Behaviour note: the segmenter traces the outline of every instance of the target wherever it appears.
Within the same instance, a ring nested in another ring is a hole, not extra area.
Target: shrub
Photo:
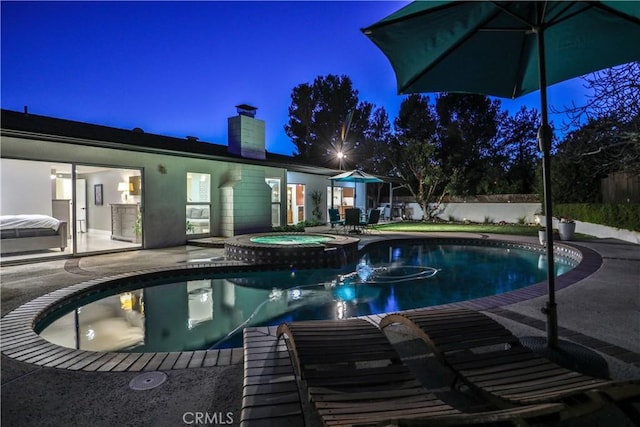
[[[285,225],[276,227],[272,227],[272,231],[275,232],[304,232],[305,230],[305,226],[304,222],[300,222],[294,225]]]
[[[554,216],[559,217],[565,217],[580,221],[608,226],[627,230],[640,231],[640,204],[597,204],[578,203],[574,204],[561,204],[554,206]]]
[[[317,190],[311,193],[311,197],[313,205],[313,207],[312,214],[314,219],[319,222],[322,220],[322,213],[321,209],[322,197],[322,192],[321,192]]]

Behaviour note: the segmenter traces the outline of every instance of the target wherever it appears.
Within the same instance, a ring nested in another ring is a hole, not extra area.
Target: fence
[[[618,203],[640,203],[640,176],[622,172],[618,172],[610,175],[606,178],[602,179],[601,184],[603,203],[609,203],[613,204]]]

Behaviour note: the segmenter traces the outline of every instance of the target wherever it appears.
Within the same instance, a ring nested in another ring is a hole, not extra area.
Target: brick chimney
[[[238,116],[228,118],[228,151],[233,154],[239,155],[245,158],[258,159],[264,160],[266,158],[265,147],[265,122],[255,118],[257,108],[246,104],[236,105]]]

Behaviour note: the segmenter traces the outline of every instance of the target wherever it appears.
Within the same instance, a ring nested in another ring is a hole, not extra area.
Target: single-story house
[[[1,110],[1,189],[0,212],[4,219],[10,216],[41,215],[52,217],[64,223],[62,241],[54,240],[51,248],[51,238],[26,240],[35,232],[20,231],[18,236],[8,236],[3,224],[3,259],[38,249],[37,256],[49,256],[61,253],[73,255],[134,248],[157,248],[182,245],[192,238],[214,236],[228,237],[240,234],[270,231],[272,227],[313,219],[313,194],[321,193],[321,220],[326,221],[332,193],[330,177],[341,171],[301,163],[294,157],[266,152],[265,146],[265,122],[255,117],[256,108],[240,104],[237,116],[228,118],[228,145],[213,144],[188,135],[183,139],[148,133],[139,128],[128,130],[8,110]],[[333,203],[342,208],[353,205],[354,183],[335,183]],[[358,184],[357,194],[365,194],[364,184]],[[361,197],[356,200],[362,209],[366,201]]]

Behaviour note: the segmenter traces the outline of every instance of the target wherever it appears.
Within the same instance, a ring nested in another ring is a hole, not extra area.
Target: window
[[[268,178],[264,181],[272,188],[271,195],[272,226],[275,227],[280,226],[281,198],[281,184],[280,179],[272,178]]]
[[[186,235],[201,234],[209,234],[211,229],[210,222],[211,213],[210,194],[210,174],[194,173],[189,172],[187,175],[187,191],[186,214]]]

